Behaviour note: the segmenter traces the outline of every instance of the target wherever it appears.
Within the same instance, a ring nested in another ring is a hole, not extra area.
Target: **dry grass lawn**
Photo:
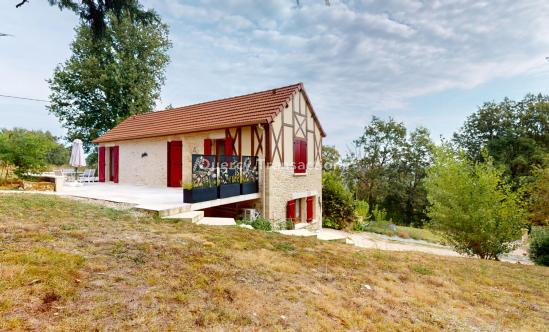
[[[447,258],[416,253],[402,253],[360,249],[351,246],[232,227],[224,228],[165,222],[128,210],[118,210],[91,203],[48,196],[0,195],[0,330],[61,330],[70,331],[101,330],[189,330],[194,329],[223,330],[417,330],[546,330],[549,325],[549,268],[461,258]]]

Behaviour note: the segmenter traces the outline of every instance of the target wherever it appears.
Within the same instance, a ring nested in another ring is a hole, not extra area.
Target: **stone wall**
[[[322,218],[321,196],[322,192],[322,171],[320,167],[308,167],[306,175],[295,175],[292,168],[288,168],[272,166],[267,168],[266,175],[266,193],[265,197],[266,205],[266,210],[264,214],[268,219],[275,220],[286,219],[286,212],[287,202],[294,199],[302,199],[301,210],[301,222],[306,222],[306,209],[305,198],[309,196],[314,196],[313,221],[321,224]]]

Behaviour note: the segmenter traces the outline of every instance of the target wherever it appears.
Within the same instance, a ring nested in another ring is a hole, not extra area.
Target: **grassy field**
[[[541,331],[549,327],[549,268],[461,258],[447,258],[422,254],[365,250],[339,243],[322,242],[309,238],[296,238],[234,227],[219,228],[183,223],[167,223],[129,210],[123,211],[83,202],[47,196],[0,195],[0,330],[143,330],[235,329],[254,330],[417,330],[522,330]]]

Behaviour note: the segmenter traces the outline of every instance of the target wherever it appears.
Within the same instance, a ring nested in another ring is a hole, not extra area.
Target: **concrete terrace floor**
[[[183,188],[178,188],[158,187],[158,188],[144,186],[117,184],[106,182],[104,183],[86,183],[81,186],[74,187],[67,184],[58,192],[61,195],[80,197],[129,204],[133,205],[137,208],[149,210],[164,210],[191,204],[183,203]]]
[[[183,203],[183,188],[153,187],[135,185],[116,184],[108,182],[104,183],[85,183],[80,186],[72,186],[66,183],[57,194],[66,196],[70,196],[130,204],[139,209],[161,212],[168,211],[168,215],[185,211],[195,211],[217,206],[258,199],[260,197],[259,193],[241,195],[220,199],[196,203]]]

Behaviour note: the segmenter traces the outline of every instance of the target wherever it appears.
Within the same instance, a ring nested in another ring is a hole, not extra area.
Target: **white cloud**
[[[155,8],[169,25],[174,46],[162,102],[176,105],[228,96],[300,81],[304,82],[332,143],[353,140],[372,114],[391,114],[406,120],[418,118],[407,113],[409,102],[415,98],[453,89],[471,89],[490,81],[544,71],[547,66],[544,56],[549,56],[549,7],[544,0],[506,0],[496,1],[458,0],[431,1],[387,0],[331,0],[331,6],[326,6],[323,0],[300,0],[301,6],[297,8],[295,0],[222,0],[145,0],[145,6]],[[14,66],[8,75],[30,75],[28,71]]]

